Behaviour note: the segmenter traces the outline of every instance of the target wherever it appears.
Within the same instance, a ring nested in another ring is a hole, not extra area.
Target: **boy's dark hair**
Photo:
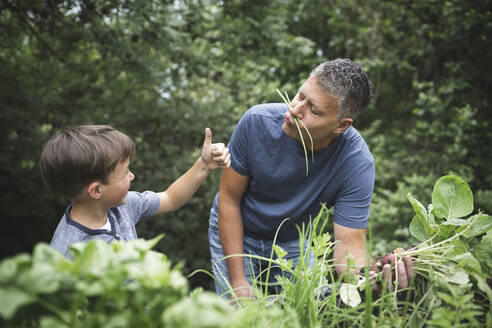
[[[66,128],[49,140],[44,146],[40,160],[41,175],[45,183],[52,189],[59,192],[72,199],[76,196],[90,183],[94,181],[100,181],[105,184],[109,175],[115,168],[117,164],[135,156],[135,145],[130,137],[108,125],[81,125],[73,127]]]

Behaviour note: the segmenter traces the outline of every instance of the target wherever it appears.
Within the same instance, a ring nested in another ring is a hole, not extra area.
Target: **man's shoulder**
[[[363,137],[355,127],[351,127],[345,131],[343,135],[342,143],[347,149],[351,149],[346,153],[352,155],[356,154],[366,159],[367,161],[374,162],[374,159],[371,152],[365,141]]]
[[[286,105],[282,103],[266,103],[262,104],[258,104],[251,107],[245,114],[245,116],[258,117],[263,117],[274,118],[283,117],[286,110]]]

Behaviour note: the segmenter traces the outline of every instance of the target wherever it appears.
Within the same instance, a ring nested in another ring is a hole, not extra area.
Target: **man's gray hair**
[[[348,59],[338,59],[328,61],[320,64],[312,71],[311,76],[314,76],[320,85],[329,95],[338,99],[338,119],[347,118],[356,118],[368,105],[372,94],[371,83],[363,69],[356,63]]]

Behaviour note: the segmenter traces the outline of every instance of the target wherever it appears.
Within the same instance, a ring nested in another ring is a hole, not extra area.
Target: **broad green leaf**
[[[469,222],[467,220],[459,219],[449,219],[441,223],[443,225],[449,225],[460,226],[464,226],[468,224]]]
[[[427,211],[425,207],[416,199],[415,199],[411,193],[409,193],[408,192],[407,197],[412,206],[414,210],[417,214],[420,214],[425,217],[427,216]]]
[[[427,237],[425,230],[424,224],[417,214],[415,215],[412,220],[409,227],[410,232],[413,237],[420,241],[424,241],[428,238]]]
[[[459,268],[453,272],[442,272],[444,278],[449,282],[463,285],[468,283],[469,281],[469,277],[467,273],[464,269],[460,268]]]
[[[18,308],[24,305],[31,303],[35,301],[35,297],[31,296],[25,292],[14,287],[0,287],[0,314],[3,318],[8,320],[14,316]]]
[[[31,257],[26,254],[19,254],[17,256],[3,260],[0,264],[0,283],[6,283],[15,278],[20,267],[25,267],[31,265]]]
[[[164,236],[164,234],[161,234],[156,237],[152,239],[148,240],[143,239],[139,239],[131,241],[132,244],[135,249],[140,251],[143,252],[151,250]]]
[[[416,199],[415,199],[411,193],[407,193],[407,197],[413,208],[416,214],[414,218],[416,217],[417,219],[421,224],[424,230],[426,237],[424,240],[431,237],[434,234],[436,226],[431,226],[428,213],[425,207]]]
[[[452,305],[453,305],[457,302],[456,301],[451,295],[441,292],[436,292],[436,295],[443,300],[448,303]]]
[[[189,297],[184,298],[177,303],[173,305],[164,312],[162,316],[162,320],[165,326],[174,327],[188,327],[193,328],[222,327],[229,314],[232,313],[233,309],[227,301],[210,292],[204,292],[199,294],[195,294]]]
[[[463,235],[468,238],[472,238],[480,235],[485,233],[492,228],[492,216],[490,216],[482,214],[477,214],[479,215],[474,216],[467,220],[467,221],[471,221],[471,226],[465,231]],[[457,232],[463,231],[466,227],[461,227]]]
[[[40,243],[35,246],[33,253],[33,262],[38,262],[48,264],[57,265],[61,262],[65,262],[69,261],[62,253],[45,243]]]
[[[489,303],[492,302],[492,290],[489,286],[485,278],[481,275],[477,273],[473,272],[472,271],[471,276],[476,280],[478,289],[486,293],[489,300]]]
[[[488,230],[488,232],[483,236],[481,241],[475,249],[474,252],[475,257],[479,260],[488,276],[492,276],[492,230]]]
[[[448,225],[440,224],[438,227],[437,235],[443,240],[448,238],[452,236],[450,235],[453,235],[455,230],[455,226],[451,225]]]
[[[435,184],[432,196],[433,211],[435,216],[439,218],[454,219],[460,218],[470,214],[473,210],[473,195],[467,183],[458,177],[452,175],[448,175],[440,178]]]
[[[360,295],[358,291],[357,286],[351,284],[343,283],[340,288],[340,295],[341,299],[345,304],[351,306],[349,307],[354,307],[360,304],[361,300]]]
[[[55,291],[59,288],[61,278],[52,265],[45,263],[37,262],[30,268],[20,273],[18,279],[18,284],[26,291],[33,294],[42,294],[51,293]]]
[[[74,256],[74,271],[82,275],[103,276],[105,273],[107,265],[110,260],[110,246],[105,241],[95,239],[85,243],[78,243],[71,246],[70,249],[76,249],[79,251]]]
[[[474,272],[483,275],[483,274],[480,263],[470,252],[467,252],[456,256],[452,258],[458,265],[460,267],[461,267],[465,268],[468,273],[470,273]]]
[[[111,245],[112,249],[114,252],[116,257],[121,261],[129,261],[129,262],[138,260],[141,258],[141,254],[146,252],[141,252],[134,247],[134,245],[133,241],[129,242],[121,241],[117,241],[119,242],[112,242]]]
[[[469,243],[467,242],[463,239],[454,239],[452,243],[452,249],[445,254],[451,257],[452,257],[467,253],[469,251],[470,247]],[[450,227],[452,226],[448,226],[446,227]]]
[[[434,205],[430,204],[428,206],[427,216],[429,223],[434,230],[436,230],[438,225],[436,223],[435,218],[433,212],[433,206]]]

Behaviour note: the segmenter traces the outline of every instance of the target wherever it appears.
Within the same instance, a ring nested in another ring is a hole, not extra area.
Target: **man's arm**
[[[160,204],[158,209],[155,214],[174,211],[180,208],[188,202],[212,170],[219,168],[227,168],[230,164],[230,155],[228,150],[223,143],[212,144],[212,135],[211,130],[207,128],[205,134],[205,138],[200,157],[190,169],[169,186],[166,191],[158,193],[160,200]]]
[[[367,254],[365,242],[367,229],[356,229],[345,227],[334,222],[334,237],[337,244],[334,250],[334,257],[336,265],[335,269],[340,276],[347,268],[347,260],[348,254],[355,262],[357,268],[361,268],[365,266],[367,258]]]
[[[249,178],[239,174],[231,168],[223,169],[220,185],[219,194],[218,221],[219,233],[225,257],[234,254],[243,254],[243,225],[240,207],[243,194],[247,187]],[[250,297],[250,285],[246,278],[244,270],[244,260],[242,256],[232,257],[227,259],[230,283],[238,297]]]

